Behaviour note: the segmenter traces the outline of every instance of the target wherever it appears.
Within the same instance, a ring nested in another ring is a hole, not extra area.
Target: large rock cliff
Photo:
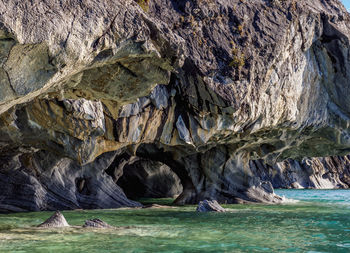
[[[249,161],[259,159],[271,164],[287,159],[348,154],[350,150],[350,101],[345,95],[350,91],[350,16],[338,0],[323,1],[265,0],[246,1],[238,0],[144,0],[136,2],[131,0],[45,1],[11,1],[0,1],[0,160],[0,178],[1,182],[0,207],[1,211],[36,210],[63,208],[97,208],[141,205],[128,199],[117,184],[122,169],[130,168],[130,157],[170,168],[180,180],[183,190],[176,200],[178,204],[193,203],[209,198],[231,203],[246,201],[280,202],[281,198],[274,194],[271,183],[255,176]]]

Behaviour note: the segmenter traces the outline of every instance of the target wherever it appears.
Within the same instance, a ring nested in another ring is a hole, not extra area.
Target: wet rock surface
[[[200,201],[196,210],[198,212],[226,212],[226,210],[222,207],[219,204],[216,200],[203,200],[205,201]]]
[[[45,228],[52,228],[65,227],[69,227],[69,225],[66,220],[64,216],[63,216],[61,212],[57,211],[52,215],[52,216],[42,223],[43,224],[38,225],[38,227]]]
[[[48,210],[80,208],[104,208],[141,205],[128,199],[117,184],[121,156],[129,156],[166,165],[179,178],[183,190],[175,202],[180,204],[195,203],[207,199],[215,199],[219,202],[236,203],[249,201],[278,203],[282,199],[274,194],[270,177],[263,179],[255,173],[250,161],[259,160],[272,165],[285,160],[348,154],[350,150],[350,100],[343,94],[350,94],[350,16],[338,0],[320,1],[243,1],[235,0],[191,1],[153,0],[145,11],[133,0],[112,1],[72,1],[63,3],[55,1],[9,1],[0,3],[0,189],[0,211]]]
[[[105,222],[97,218],[93,219],[86,220],[83,226],[83,227],[87,228],[85,227],[94,228],[113,228],[115,227],[111,226]]]

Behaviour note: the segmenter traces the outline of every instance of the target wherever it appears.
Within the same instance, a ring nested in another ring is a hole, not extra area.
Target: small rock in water
[[[39,225],[37,226],[40,227],[47,227],[45,228],[54,227],[68,227],[70,226],[67,222],[65,218],[60,211],[56,211],[52,216],[45,221]]]
[[[113,228],[113,226],[111,226],[105,222],[97,218],[98,219],[92,219],[86,220],[84,225],[82,226],[84,227],[101,228]]]
[[[200,201],[196,210],[198,212],[226,212],[226,210],[222,207],[219,204],[216,200],[203,200],[205,201]]]
[[[163,208],[177,208],[173,206],[162,205],[154,204],[148,204],[150,205],[146,205],[142,208],[154,208],[158,209]]]

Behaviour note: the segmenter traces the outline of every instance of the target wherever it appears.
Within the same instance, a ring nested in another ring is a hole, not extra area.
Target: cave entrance
[[[167,152],[153,144],[141,144],[135,153],[130,154],[127,149],[121,150],[109,167],[105,170],[107,174],[111,176],[117,185],[121,187],[127,197],[130,199],[139,201],[144,198],[150,198],[154,199],[154,204],[159,203],[159,198],[168,198],[167,203],[172,203],[178,205],[182,205],[192,203],[196,203],[197,199],[196,190],[190,176],[183,163],[182,159],[174,160],[172,152]]]
[[[178,197],[182,193],[183,189],[180,178],[172,171],[170,167],[161,162],[149,160],[137,157],[131,157],[128,161],[123,164],[122,168],[121,174],[116,183],[121,187],[128,198],[134,200],[143,202],[146,201],[155,203],[159,201],[153,199],[170,198],[169,202]]]

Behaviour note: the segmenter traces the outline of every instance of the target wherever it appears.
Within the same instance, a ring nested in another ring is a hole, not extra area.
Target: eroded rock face
[[[53,154],[42,151],[32,154],[32,152],[15,154],[11,157],[3,157],[1,161],[2,167],[0,174],[0,212],[27,211],[35,211],[65,209],[88,209],[130,207],[141,207],[142,205],[127,198],[120,187],[114,183],[111,177],[107,175],[104,171],[112,162],[116,155],[115,152],[104,154],[88,165],[83,166],[76,162],[68,158],[63,158]]]
[[[318,158],[307,158],[300,161],[288,160],[278,163],[273,166],[271,166],[264,164],[260,161],[251,161],[251,168],[254,174],[262,180],[271,182],[274,188],[295,188],[300,189],[300,188],[323,189],[348,189],[350,186],[350,167],[349,156],[341,157],[332,156],[334,157]]]
[[[177,56],[181,55],[180,38],[169,32],[163,23],[153,21],[131,0],[98,2],[90,0],[83,3],[76,1],[63,3],[53,0],[45,2],[40,1],[28,2],[14,0],[0,3],[1,14],[0,18],[1,60],[1,68],[7,77],[2,85],[2,89],[13,90],[1,102],[0,113],[6,111],[13,105],[31,100],[36,97],[46,97],[52,93],[55,98],[59,93],[67,97],[84,97],[90,99],[104,99],[114,101],[118,103],[126,103],[149,93],[156,83],[167,83],[170,71],[176,67]]]
[[[350,151],[350,100],[343,95],[350,92],[350,16],[338,0],[322,1],[244,1],[234,0],[188,1],[152,0],[146,13],[132,0],[98,2],[93,0],[62,3],[54,1],[12,1],[0,4],[0,46],[0,148],[2,164],[0,169],[4,189],[13,189],[0,196],[2,210],[37,210],[53,208],[48,200],[61,201],[66,207],[79,206],[86,208],[138,205],[128,200],[107,171],[115,171],[119,163],[106,152],[114,152],[165,164],[177,175],[184,189],[175,202],[183,204],[209,199],[230,203],[249,201],[280,202],[281,198],[275,195],[270,181],[255,175],[249,161],[259,159],[272,164],[290,158],[345,155]],[[39,178],[56,165],[44,167],[34,158],[35,163],[27,163],[23,156],[35,157],[41,154],[57,163],[63,160],[59,180],[47,176],[45,181],[36,182],[32,177],[33,172]],[[75,194],[56,194],[78,188],[83,192],[86,181],[84,173],[88,173],[96,189],[107,187],[111,190],[101,196],[97,192],[80,203]],[[28,195],[26,203],[19,207],[20,194]],[[17,182],[24,182],[32,190],[24,192]],[[58,180],[65,190],[52,187]],[[72,183],[80,173],[84,174],[77,183]],[[23,175],[29,167],[31,172]],[[104,165],[94,166],[96,162]]]

